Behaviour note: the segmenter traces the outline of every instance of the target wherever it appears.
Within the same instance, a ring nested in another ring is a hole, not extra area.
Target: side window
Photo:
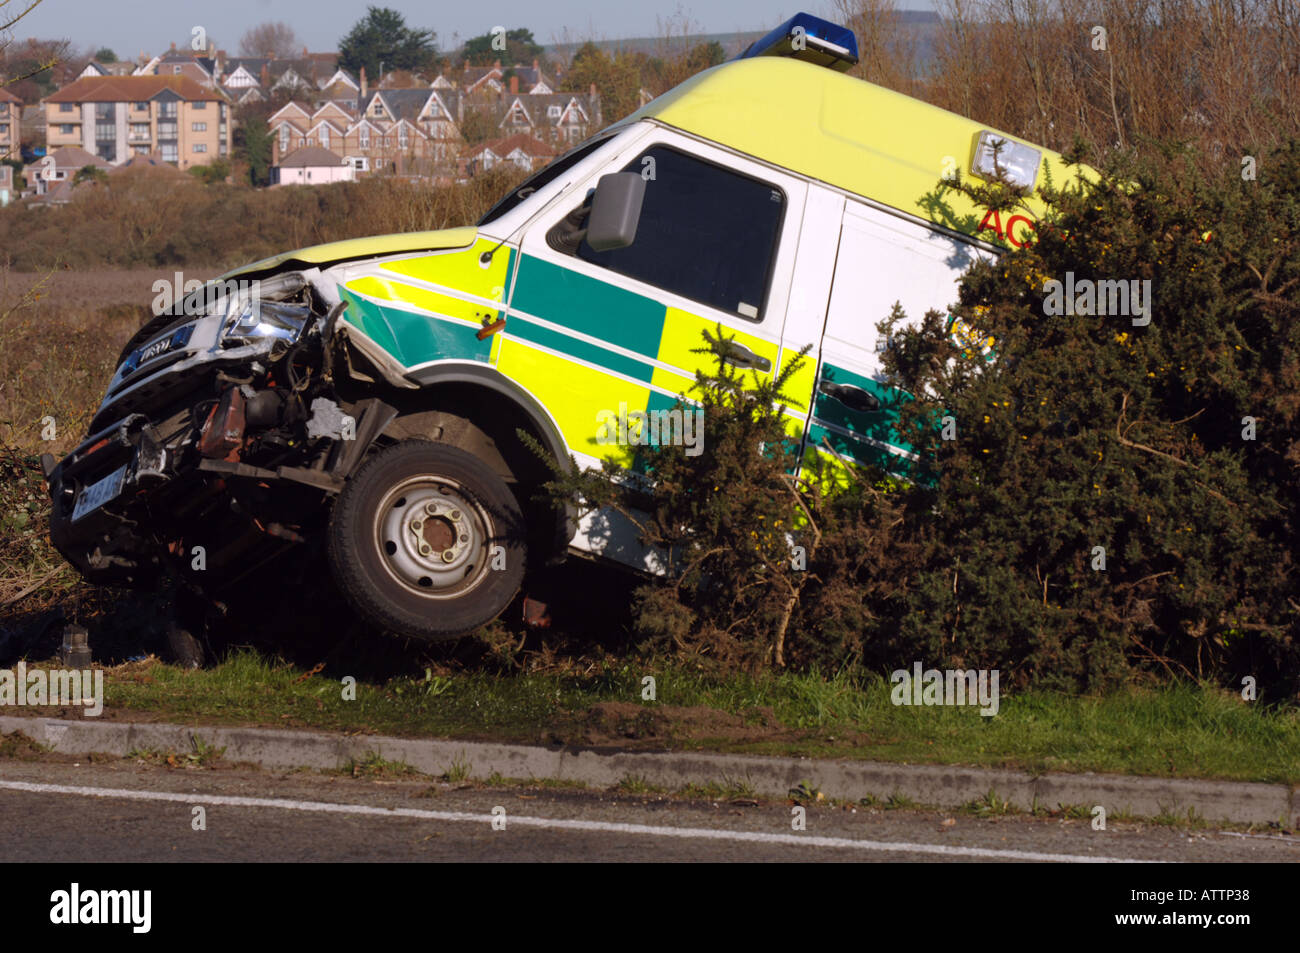
[[[634,243],[626,248],[596,253],[583,240],[576,253],[584,260],[723,311],[754,320],[761,318],[786,201],[781,189],[664,146],[655,146],[636,158],[624,171],[641,173],[647,179],[645,197]]]

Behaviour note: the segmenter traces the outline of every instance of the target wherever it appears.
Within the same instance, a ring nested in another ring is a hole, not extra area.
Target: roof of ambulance
[[[953,160],[967,178],[978,132],[989,127],[900,93],[812,64],[775,55],[731,61],[698,74],[633,113],[626,121],[651,119],[974,237],[985,212],[960,193],[948,191],[940,197],[938,185],[946,163]],[[1036,186],[1049,181],[1057,188],[1078,176],[1079,169],[1069,170],[1059,155],[1027,142],[1044,154]],[[1037,196],[1025,199],[1036,218],[1045,210]],[[1027,141],[999,132],[1016,143]]]

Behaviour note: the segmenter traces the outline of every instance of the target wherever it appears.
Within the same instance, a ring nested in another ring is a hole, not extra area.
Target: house
[[[562,150],[585,139],[602,126],[599,96],[593,84],[589,93],[524,93],[518,91],[517,77],[511,77],[508,92],[488,102],[466,102],[466,111],[474,110],[483,113],[503,137],[523,132]]]
[[[273,168],[272,185],[314,185],[353,180],[355,171],[349,161],[334,153],[318,146],[309,146],[295,151],[286,156]]]
[[[162,56],[154,58],[149,65],[153,68],[137,75],[178,76],[185,76],[205,87],[211,88],[217,85],[216,73],[217,67],[215,58],[176,50],[173,44],[172,50]]]
[[[534,58],[531,67],[520,65],[504,68],[499,60],[491,66],[472,66],[466,62],[461,75],[460,87],[468,94],[501,94],[510,86],[514,92],[523,91],[530,94],[541,95],[552,93],[554,88],[541,71],[538,61]]]
[[[182,170],[230,155],[232,144],[232,129],[227,98],[215,88],[205,87],[187,75],[83,77],[44,99],[47,148],[52,151],[66,146],[78,146],[112,164],[122,163],[132,156],[160,152],[164,161],[175,163]]]
[[[109,163],[77,146],[67,146],[53,151],[38,161],[24,167],[24,173],[29,189],[34,189],[37,197],[49,196],[64,183],[70,185],[77,172],[89,165],[106,171],[110,168]]]
[[[81,78],[101,76],[109,76],[132,75],[137,68],[136,64],[129,61],[122,61],[111,63],[104,63],[91,59],[76,78]]]
[[[472,175],[492,168],[503,163],[510,163],[527,172],[548,164],[558,154],[549,145],[525,133],[521,133],[504,138],[482,143],[467,151],[463,157],[465,174]]]
[[[13,167],[8,165],[0,165],[0,207],[7,206],[16,196]]]
[[[315,108],[294,100],[279,109],[268,120],[273,136],[273,165],[294,151],[316,146],[344,156],[357,174],[381,169],[401,174],[433,174],[454,171],[463,142],[460,130],[460,96],[456,90],[426,88],[378,89],[362,94],[358,108],[332,99]],[[361,76],[360,88],[365,89],[365,76]]]
[[[314,103],[325,100],[355,100],[361,89],[361,83],[347,71],[336,68],[337,53],[312,53],[304,49],[300,56],[292,58],[254,57],[226,57],[224,51],[216,51],[214,77],[217,84],[228,92],[235,102],[266,101],[278,92]]]
[[[23,105],[21,99],[0,85],[0,158],[16,157],[20,154],[22,113]]]

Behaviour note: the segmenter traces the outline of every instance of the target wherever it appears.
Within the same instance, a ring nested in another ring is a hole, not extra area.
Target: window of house
[[[192,132],[206,132],[206,122],[192,122]]]
[[[74,110],[74,104],[65,102],[59,104],[59,111],[64,113],[73,112]]]
[[[178,162],[178,148],[175,142],[170,143],[164,143],[160,144],[160,149],[163,160],[169,162]]]
[[[132,108],[136,111],[142,111],[147,112],[149,108],[148,102],[136,102],[132,104]]]
[[[320,143],[322,147],[327,149],[330,148],[330,130],[326,127],[322,127],[320,134]]]
[[[279,147],[282,152],[288,148],[289,144],[289,135],[290,131],[288,126],[282,126],[280,130],[280,140]]]
[[[65,135],[70,135],[74,133],[74,126],[71,124],[61,124],[59,128],[60,134]]]
[[[361,148],[368,149],[370,145],[370,136],[368,130],[362,130],[360,134],[359,143]]]
[[[399,133],[399,148],[407,149],[409,140],[407,131],[403,129]]]
[[[557,105],[552,105],[548,107],[548,118],[558,120],[562,113],[561,107]]]
[[[207,145],[203,143],[197,143],[193,145],[192,150],[195,153],[207,153]]]
[[[132,123],[130,126],[130,137],[134,139],[148,139],[150,136],[150,127],[149,123]]]
[[[174,100],[169,102],[163,102],[159,104],[159,114],[160,118],[175,119],[177,116],[177,104]]]
[[[703,304],[754,320],[760,319],[773,264],[785,205],[785,193],[771,185],[664,146],[654,146],[626,166],[624,171],[643,172],[646,156],[654,160],[655,178],[646,182],[645,196],[634,243],[626,248],[596,253],[583,241],[576,252],[581,259]]]
[[[9,134],[10,124],[8,123],[0,123],[0,136],[6,136]]]
[[[207,101],[193,101],[191,104],[191,108],[200,110],[202,109],[206,109],[208,104]]]

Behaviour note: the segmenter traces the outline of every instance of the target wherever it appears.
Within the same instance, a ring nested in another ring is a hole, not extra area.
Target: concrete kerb
[[[436,777],[460,764],[473,779],[485,779],[495,773],[508,778],[566,780],[606,789],[630,777],[670,791],[692,784],[744,783],[760,796],[781,797],[804,780],[830,798],[906,797],[919,804],[954,809],[994,792],[1000,799],[1023,810],[1062,805],[1103,806],[1109,815],[1123,812],[1137,816],[1188,815],[1189,810],[1205,820],[1249,824],[1280,822],[1300,826],[1300,800],[1287,785],[1186,779],[1164,779],[1083,773],[1031,775],[1023,771],[971,767],[678,752],[635,752],[377,736],[355,736],[296,730],[52,719],[0,715],[0,733],[18,732],[58,752],[75,755],[95,753],[123,756],[134,750],[193,751],[197,740],[214,748],[225,748],[224,759],[275,769],[332,769],[376,755]]]

